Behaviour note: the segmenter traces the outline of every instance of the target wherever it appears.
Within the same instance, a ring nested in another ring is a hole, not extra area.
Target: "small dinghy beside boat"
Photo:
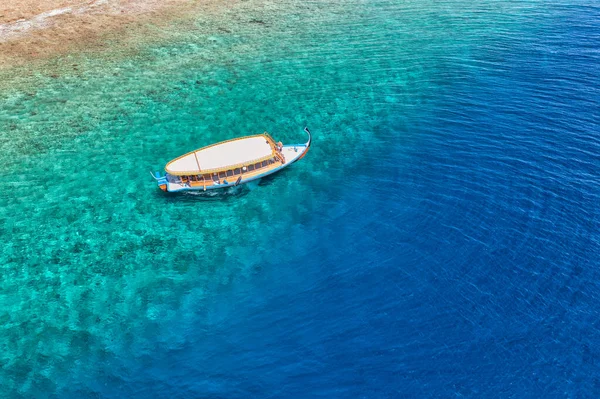
[[[280,142],[275,142],[273,138],[267,133],[233,139],[207,146],[183,155],[167,163],[165,168],[166,174],[162,175],[158,172],[152,174],[160,189],[167,192],[196,191],[202,191],[225,188],[247,183],[274,173],[290,165],[304,157],[309,150],[312,140],[310,131],[305,128],[309,140],[303,144],[284,145]]]

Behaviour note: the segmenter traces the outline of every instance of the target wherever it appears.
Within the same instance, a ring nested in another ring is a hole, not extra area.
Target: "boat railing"
[[[213,169],[205,170],[201,171],[202,174],[206,174],[217,173],[229,170],[233,170],[238,168],[242,168],[245,166],[261,162],[266,161],[269,159],[273,158],[273,154],[265,157],[232,165],[229,165],[225,168]]]

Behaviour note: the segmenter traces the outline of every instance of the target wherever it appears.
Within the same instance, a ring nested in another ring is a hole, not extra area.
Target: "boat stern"
[[[168,191],[168,183],[167,176],[161,176],[160,172],[153,172],[155,173],[151,173],[152,177],[156,180],[158,186],[161,190],[165,192]]]

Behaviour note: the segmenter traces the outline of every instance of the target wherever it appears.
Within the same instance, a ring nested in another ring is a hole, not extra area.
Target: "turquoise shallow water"
[[[563,37],[588,38],[595,31],[596,6],[546,6],[543,2],[385,1],[368,2],[244,2],[216,16],[198,16],[171,30],[169,42],[147,46],[136,52],[65,56],[36,71],[23,69],[2,77],[14,83],[0,93],[1,248],[0,317],[0,377],[5,397],[395,397],[400,393],[435,397],[503,393],[520,396],[574,392],[550,382],[581,376],[554,372],[577,364],[560,358],[568,344],[560,341],[532,350],[542,359],[555,356],[558,367],[543,368],[536,383],[520,380],[535,358],[502,345],[535,337],[515,337],[497,326],[516,321],[509,311],[500,322],[502,298],[487,279],[503,284],[513,280],[493,276],[487,266],[500,264],[515,271],[532,270],[531,264],[512,257],[512,250],[543,263],[555,257],[557,274],[567,273],[571,260],[590,266],[598,248],[596,214],[573,193],[547,195],[565,200],[557,205],[539,200],[544,186],[517,171],[543,169],[523,155],[517,143],[537,142],[542,161],[565,151],[548,137],[582,128],[571,148],[598,146],[588,133],[597,127],[597,88],[589,84],[597,54],[583,43],[574,48]],[[213,142],[266,130],[284,143],[302,141],[305,124],[314,132],[314,146],[303,160],[269,180],[216,197],[190,195],[164,196],[148,174],[182,153]],[[553,90],[537,92],[537,74],[559,90],[562,84],[555,68],[574,74],[567,90],[572,100],[552,100]],[[597,164],[576,152],[568,156],[582,160],[572,177],[583,186],[597,183]],[[514,205],[536,213],[521,224],[501,224]],[[569,208],[578,223],[573,227],[548,210]],[[591,70],[575,75],[568,58],[576,57]],[[536,108],[540,122],[520,118],[526,107]],[[565,238],[575,234],[585,237],[587,252]],[[537,239],[565,244],[538,252]],[[587,202],[597,198],[597,188],[581,194]],[[547,127],[549,136],[522,135]],[[465,321],[486,314],[474,327]],[[508,388],[512,377],[524,391]],[[507,176],[513,183],[498,182],[494,176]],[[471,364],[451,367],[461,357]],[[583,384],[589,395],[599,385]],[[477,343],[490,345],[482,354]]]

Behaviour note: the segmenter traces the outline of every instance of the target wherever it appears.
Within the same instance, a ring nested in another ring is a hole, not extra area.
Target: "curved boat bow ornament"
[[[305,127],[304,130],[308,135],[309,137],[307,144],[306,142],[307,148],[310,147],[312,139],[312,137],[311,133],[307,127]]]
[[[312,140],[312,136],[311,133],[307,127],[305,127],[304,130],[308,135],[308,140],[305,144],[305,148],[301,156],[296,159],[296,161],[301,159],[305,156],[309,149],[311,145]]]
[[[276,172],[303,158],[308,151],[312,141],[312,135],[306,126],[304,130],[308,135],[308,141],[303,144],[284,145],[280,142],[276,142],[270,135],[266,133],[229,140],[204,147],[181,156],[167,163],[164,176],[157,172],[152,175],[161,189],[168,192],[191,191],[202,191],[225,188],[240,185],[258,179]]]

